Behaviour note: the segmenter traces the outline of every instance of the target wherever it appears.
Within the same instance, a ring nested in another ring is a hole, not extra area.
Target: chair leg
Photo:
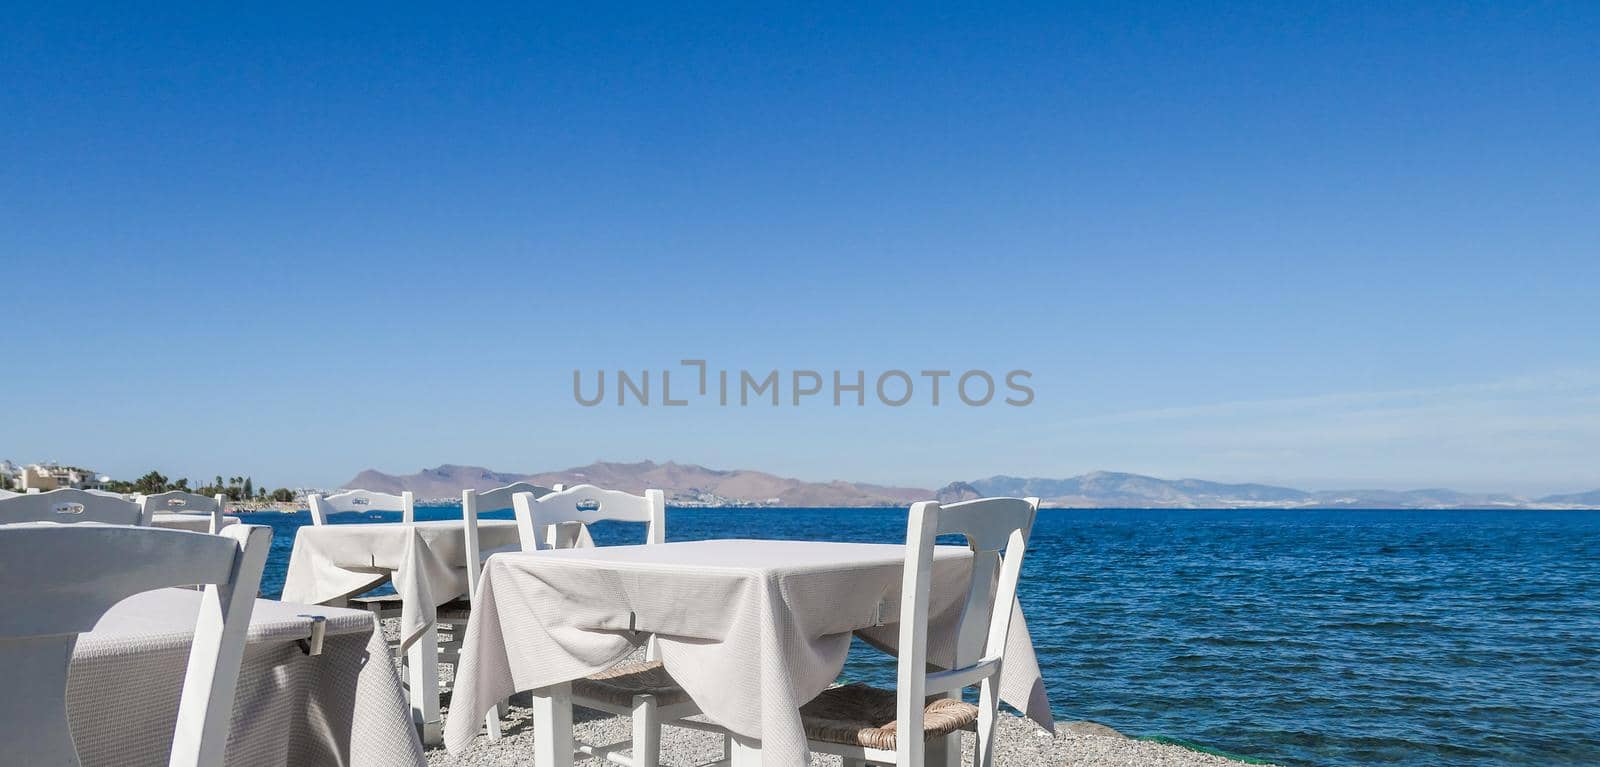
[[[442,721],[439,711],[439,691],[438,680],[437,641],[434,627],[430,624],[422,636],[409,648],[407,660],[407,673],[413,716],[420,728],[423,745],[437,745],[442,742]]]
[[[934,738],[926,741],[923,758],[923,767],[961,767],[962,745],[961,732],[957,731],[941,738]],[[961,695],[958,691],[938,696],[959,700]]]
[[[999,703],[997,692],[998,680],[998,672],[996,675],[984,680],[980,687],[979,711],[973,763],[974,767],[993,767],[994,755]]]
[[[759,767],[762,763],[762,754],[759,741],[750,740],[740,737],[733,737],[730,758],[730,766],[735,767]]]
[[[924,767],[960,767],[961,746],[960,733],[958,732],[947,736],[926,740],[923,762]]]
[[[489,742],[497,742],[502,739],[501,719],[503,715],[502,706],[496,705],[489,710],[485,715],[485,725],[487,738]]]
[[[572,702],[570,682],[533,691],[532,699],[533,703],[535,767],[572,767],[574,758],[572,724]]]
[[[633,767],[659,767],[660,756],[661,725],[658,715],[657,700],[651,695],[636,695],[633,700],[632,721],[632,757]]]

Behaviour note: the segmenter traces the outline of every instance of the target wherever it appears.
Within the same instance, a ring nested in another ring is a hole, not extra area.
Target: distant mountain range
[[[944,488],[940,493],[946,499],[997,495],[1041,497],[1051,506],[1083,508],[1407,508],[1436,509],[1461,508],[1490,509],[1600,505],[1600,491],[1580,495],[1525,498],[1505,494],[1466,493],[1448,489],[1424,489],[1400,491],[1377,489],[1313,491],[1259,484],[1227,484],[1194,479],[1166,480],[1142,475],[1100,471],[1063,479],[1027,478],[996,476]]]
[[[637,493],[649,488],[664,489],[670,502],[679,505],[771,505],[832,507],[845,506],[900,506],[932,497],[929,490],[839,481],[823,483],[807,482],[751,470],[716,470],[696,465],[645,461],[637,463],[598,462],[565,470],[528,474],[503,473],[472,466],[444,465],[409,475],[391,475],[368,469],[342,486],[388,492],[411,490],[417,497],[434,499],[459,498],[463,489],[487,490],[521,480],[544,486],[587,483]]]
[[[663,489],[673,505],[760,505],[804,507],[899,506],[932,498],[947,501],[996,495],[1040,497],[1047,506],[1077,508],[1371,508],[1462,509],[1600,508],[1600,490],[1533,498],[1491,493],[1466,493],[1447,489],[1307,491],[1263,484],[1227,484],[1194,479],[1169,480],[1135,474],[1098,471],[1062,479],[1028,478],[999,475],[977,480],[953,482],[938,490],[889,486],[843,481],[809,482],[751,470],[717,470],[691,464],[643,462],[633,463],[599,462],[563,470],[529,474],[504,473],[473,466],[445,465],[408,475],[391,475],[371,469],[361,472],[341,487],[388,492],[411,491],[423,499],[455,499],[464,488],[485,490],[522,480],[541,485],[588,483],[637,493],[647,488]]]

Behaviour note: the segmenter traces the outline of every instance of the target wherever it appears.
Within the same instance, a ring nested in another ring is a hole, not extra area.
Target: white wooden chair
[[[402,523],[414,522],[415,499],[412,491],[403,491],[399,494],[384,493],[360,489],[350,489],[326,496],[314,493],[306,496],[313,525],[319,526],[329,524],[329,518],[336,514],[384,511],[402,513]],[[347,602],[350,606],[370,611],[379,623],[386,618],[399,617],[402,607],[398,594],[351,597]]]
[[[468,588],[466,599],[454,600],[438,609],[437,623],[451,627],[451,640],[440,644],[439,659],[458,664],[467,624],[470,620],[471,607],[481,575],[483,562],[491,552],[482,552],[479,524],[479,514],[512,509],[514,496],[519,493],[530,493],[537,498],[562,489],[562,484],[549,489],[526,482],[517,482],[509,485],[481,492],[471,489],[462,490],[462,508]],[[501,710],[492,710],[485,716],[490,740],[496,740],[501,736],[500,723]]]
[[[85,489],[84,492],[109,497],[118,498],[124,500],[134,500],[127,494],[100,489]]]
[[[78,634],[91,630],[102,615],[117,602],[133,594],[166,587],[205,584],[179,706],[169,764],[173,767],[222,767],[246,633],[271,539],[269,527],[234,525],[218,535],[124,526],[82,525],[0,525],[0,667],[6,668],[6,694],[0,697],[0,737],[7,764],[76,767],[79,763],[67,715],[66,694],[70,661]]]
[[[308,496],[308,504],[314,526],[326,524],[330,516],[340,513],[360,513],[376,511],[398,511],[402,513],[402,523],[414,522],[415,495],[410,491],[404,491],[398,495],[358,489],[351,489],[330,495],[312,494]]]
[[[531,493],[536,499],[564,489],[559,483],[550,489],[524,482],[518,482],[483,492],[468,489],[462,490],[462,509],[464,528],[466,557],[468,570],[468,601],[475,597],[478,583],[481,577],[482,565],[488,554],[482,551],[479,530],[479,518],[482,513],[514,509],[514,496],[520,493]]]
[[[48,521],[71,523],[76,522],[96,522],[115,525],[139,525],[143,521],[139,505],[119,498],[75,489],[58,489],[40,493],[31,493],[0,499],[0,524],[10,523]]]
[[[999,704],[998,689],[1022,561],[1038,507],[1038,498],[988,498],[947,505],[923,501],[912,506],[908,524],[906,573],[902,583],[897,685],[893,691],[852,684],[827,690],[801,709],[811,751],[841,755],[844,767],[874,764],[919,767],[929,763],[960,764],[960,757],[946,744],[959,744],[959,730],[977,728],[973,767],[991,767],[994,760],[995,732]],[[936,537],[962,535],[973,553],[972,576],[960,620],[956,644],[955,668],[929,673],[926,659],[931,577]],[[970,687],[979,687],[979,705],[962,702],[961,691]]]
[[[608,745],[576,744],[578,754],[627,767],[655,767],[659,766],[662,721],[680,720],[700,713],[696,705],[666,671],[650,638],[644,662],[622,662],[608,670],[571,683],[571,699],[556,699],[535,709],[534,716],[546,720],[558,715],[570,718],[573,704],[615,715],[632,717],[632,739]],[[584,484],[539,497],[527,492],[513,496],[522,551],[533,551],[572,547],[583,524],[606,520],[646,524],[645,544],[665,543],[665,498],[662,490],[646,490],[643,497]],[[491,741],[498,736],[492,725],[489,734]],[[631,748],[631,756],[619,753]]]
[[[225,494],[219,493],[210,498],[185,491],[169,491],[161,493],[137,496],[137,502],[141,510],[141,525],[150,526],[156,513],[178,513],[209,516],[210,521],[209,532],[214,533],[221,529],[227,508],[228,500]]]

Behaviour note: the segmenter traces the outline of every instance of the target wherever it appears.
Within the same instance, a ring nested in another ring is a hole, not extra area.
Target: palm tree
[[[149,495],[160,493],[169,489],[168,478],[156,471],[152,470],[135,481],[134,486],[138,492]]]

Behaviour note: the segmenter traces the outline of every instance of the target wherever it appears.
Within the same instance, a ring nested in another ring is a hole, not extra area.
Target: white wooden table
[[[570,709],[562,705],[571,681],[608,668],[654,633],[662,662],[708,717],[736,734],[735,759],[739,765],[765,763],[798,767],[810,763],[798,708],[838,679],[855,634],[887,650],[897,641],[898,598],[905,555],[904,546],[796,541],[722,540],[500,554],[488,559],[464,645],[444,741],[453,754],[470,746],[489,707],[517,691],[533,690],[536,706],[551,707],[551,732],[535,732],[536,763],[542,767],[564,767],[572,762]],[[964,547],[939,547],[934,561],[929,634],[929,661],[948,665],[954,656],[955,632],[970,575],[971,555]],[[1053,724],[1031,641],[1020,612],[1013,619],[1000,691],[1003,698],[1050,728]]]
[[[230,767],[421,767],[425,762],[399,682],[390,664],[368,662],[375,652],[382,655],[386,648],[370,614],[360,611],[257,600],[250,622],[225,760]],[[77,750],[84,767],[166,764],[201,593],[186,589],[164,589],[131,596],[108,611],[91,631],[78,636],[69,671],[68,713]],[[315,615],[323,619],[322,645],[318,654],[309,653]]]
[[[344,600],[391,581],[402,600],[401,624],[402,646],[407,656],[407,676],[413,715],[425,743],[432,745],[440,741],[442,726],[439,712],[438,655],[435,608],[467,593],[464,523],[459,519],[446,521],[334,524],[298,528],[283,591],[283,600],[316,604],[342,604]],[[486,551],[519,544],[514,520],[479,520],[481,548]]]

